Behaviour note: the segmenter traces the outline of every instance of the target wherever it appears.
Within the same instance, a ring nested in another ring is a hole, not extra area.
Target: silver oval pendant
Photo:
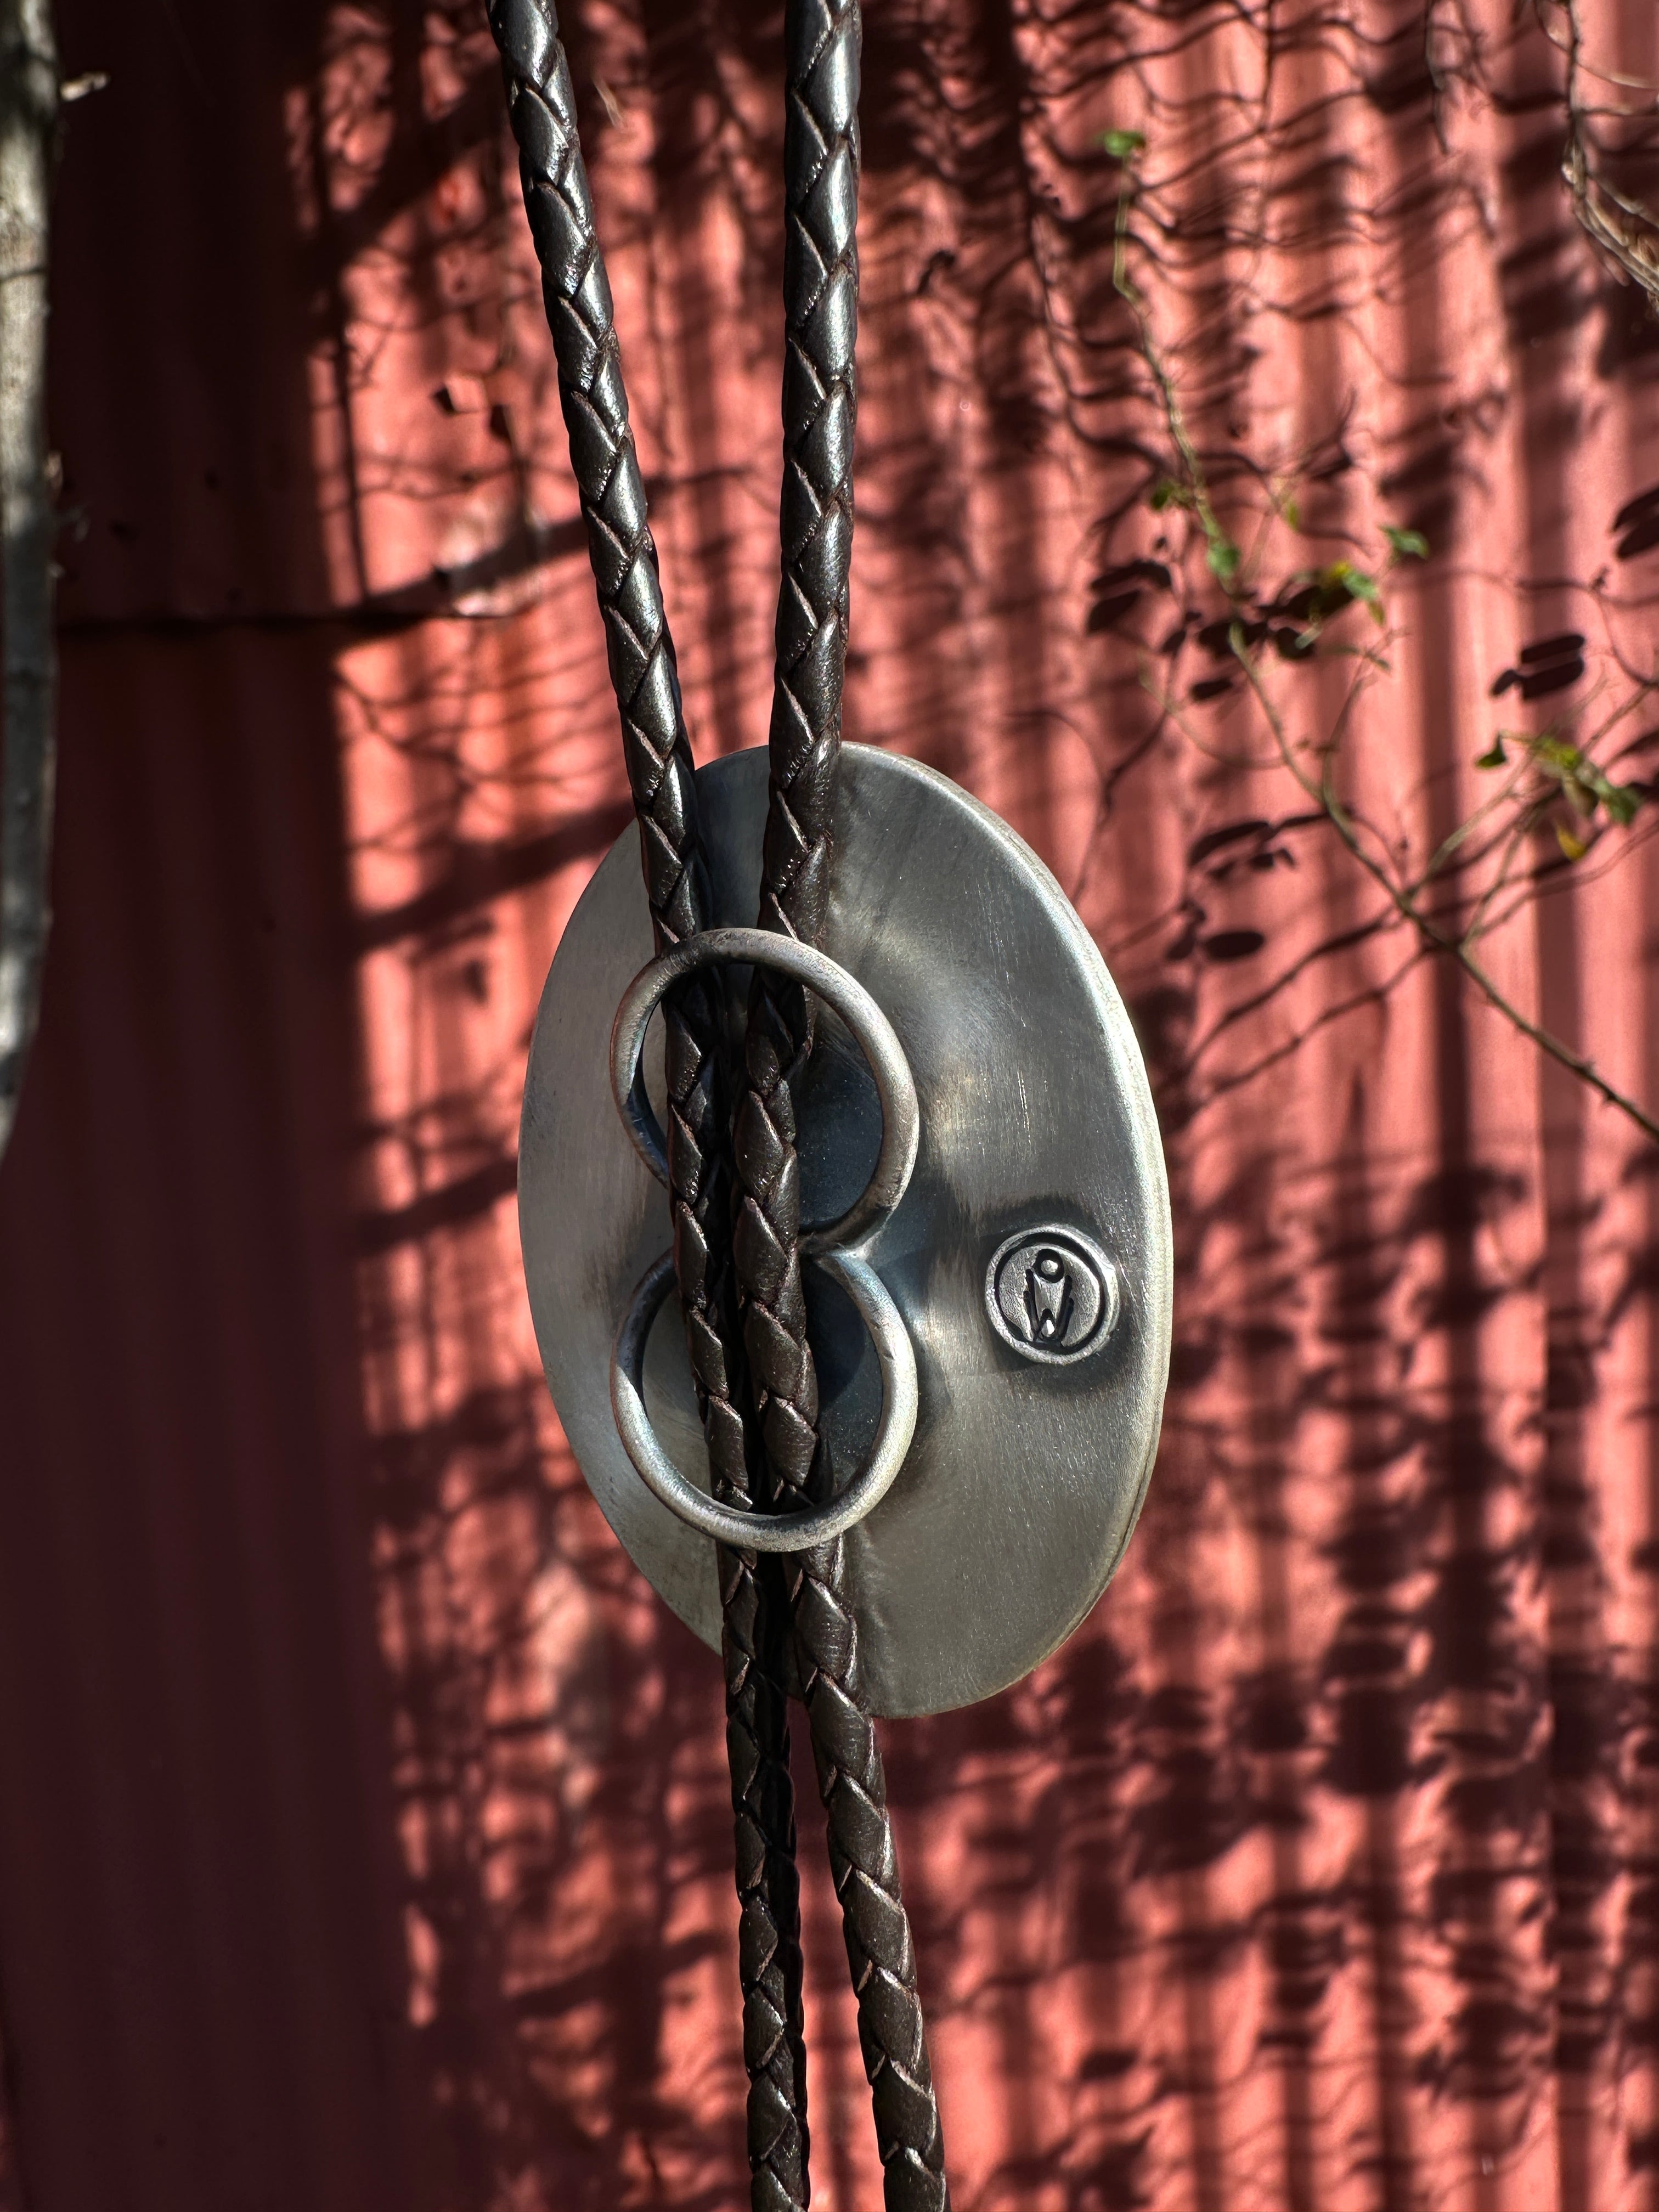
[[[944,777],[911,760],[850,744],[842,751],[827,954],[862,985],[892,1025],[914,1079],[921,1139],[904,1194],[855,1249],[908,1331],[917,1372],[915,1431],[896,1479],[845,1538],[871,1703],[878,1715],[923,1715],[975,1702],[1016,1681],[1057,1648],[1102,1593],[1129,1537],[1155,1455],[1170,1354],[1172,1251],[1168,1194],[1155,1116],[1138,1045],[1100,955],[1048,871],[1002,821]],[[611,1094],[612,1017],[653,949],[632,828],[600,866],[566,929],[543,994],[526,1084],[520,1158],[520,1226],[530,1300],[548,1382],[571,1446],[611,1526],[659,1593],[706,1643],[718,1648],[720,1625],[713,1541],[672,1512],[635,1472],[618,1434],[609,1384],[618,1327],[668,1238],[667,1202],[624,1129]],[[805,1219],[838,1220],[871,1181],[883,1139],[877,1085],[847,1026],[821,1006],[819,1038],[798,1103]],[[824,1424],[838,1469],[867,1460],[883,1415],[883,1365],[839,1269],[808,1264],[805,1273]],[[767,799],[767,754],[760,748],[708,764],[696,776],[719,926],[752,925]],[[641,1403],[668,1462],[706,1494],[707,1465],[677,1306],[667,1298],[637,1352]],[[735,1036],[740,1034],[749,970],[726,971]],[[660,1103],[660,1044],[647,1042],[647,1090]]]

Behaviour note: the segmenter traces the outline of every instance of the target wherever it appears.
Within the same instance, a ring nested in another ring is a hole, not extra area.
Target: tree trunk
[[[48,202],[60,94],[49,0],[0,0],[0,563],[3,571],[3,727],[0,733],[0,1155],[9,1139],[28,1050],[35,1030],[49,920],[49,867],[55,770],[55,657],[52,623],[52,548],[55,524],[46,422],[46,378],[48,301]]]

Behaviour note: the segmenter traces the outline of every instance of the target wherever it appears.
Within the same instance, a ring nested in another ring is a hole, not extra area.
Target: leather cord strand
[[[825,923],[847,643],[853,510],[860,26],[857,0],[786,0],[784,476],[780,524],[782,558],[760,924],[816,944]],[[883,2167],[887,2212],[946,2212],[949,2195],[908,1917],[903,1907],[881,1754],[864,1698],[856,1619],[845,1594],[845,1542],[839,1540],[789,1561],[796,1662],[809,1720]],[[744,1342],[774,1505],[824,1501],[836,1486],[823,1434],[799,1266],[800,1203],[793,1090],[812,1047],[814,1008],[806,993],[755,969],[732,1149],[741,1194],[733,1248],[743,1308]]]
[[[490,0],[489,19],[501,53],[527,215],[539,261],[564,414],[607,641],[657,949],[709,926],[709,880],[697,820],[693,764],[629,416],[609,287],[594,227],[568,66],[550,0]],[[781,1646],[788,1603],[777,1564],[721,1547],[718,1556],[739,1922],[752,2212],[805,2212],[809,2188],[798,1877]],[[676,1274],[715,1493],[726,1502],[754,1502],[741,1338],[731,1266],[731,1191],[720,995],[714,981],[696,977],[666,1002],[667,1147]]]
[[[783,552],[761,922],[815,943],[825,915],[847,636],[856,336],[859,21],[855,0],[787,0],[785,475],[781,525]],[[822,1437],[799,1263],[799,1200],[793,1091],[813,1042],[811,999],[757,972],[732,1142],[742,1194],[731,1238],[720,998],[713,983],[693,980],[666,1007],[669,1169],[676,1270],[716,1492],[741,1504],[828,1497],[834,1478]],[[577,138],[574,97],[550,0],[489,0],[535,245],[618,706],[658,948],[708,926],[711,901],[678,685],[625,400],[612,309]],[[870,2081],[889,2212],[945,2212],[949,2191],[879,1751],[863,1697],[856,1620],[845,1597],[845,1547],[840,1540],[787,1563],[787,1600]],[[778,1648],[782,1596],[768,1561],[720,1549],[728,1750],[736,1834],[752,2208],[760,2212],[805,2207],[809,2194],[799,1917],[787,1712]],[[761,1447],[744,1414],[752,1391]]]

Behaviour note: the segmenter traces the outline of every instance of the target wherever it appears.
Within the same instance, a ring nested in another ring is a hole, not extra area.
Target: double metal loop
[[[896,1034],[872,996],[848,971],[821,951],[775,932],[727,927],[701,933],[666,950],[637,975],[619,1006],[611,1036],[611,1069],[613,1096],[631,1141],[649,1171],[666,1189],[669,1181],[665,1135],[645,1091],[641,1060],[647,1029],[653,1013],[671,988],[696,971],[728,963],[765,966],[806,986],[841,1016],[861,1048],[875,1082],[882,1109],[883,1136],[874,1169],[863,1192],[833,1223],[802,1231],[799,1249],[805,1255],[857,1245],[902,1199],[915,1167],[919,1141],[919,1110],[913,1076]]]
[[[803,1232],[799,1249],[827,1267],[849,1295],[870,1333],[882,1374],[882,1413],[870,1456],[845,1491],[824,1506],[776,1516],[724,1506],[688,1482],[663,1451],[643,1403],[642,1367],[648,1330],[674,1284],[672,1252],[659,1258],[638,1285],[614,1340],[610,1395],[617,1431],[630,1462],[654,1494],[683,1521],[720,1542],[756,1552],[793,1553],[829,1542],[866,1517],[891,1486],[910,1446],[919,1410],[915,1352],[896,1304],[866,1259],[854,1249],[901,1200],[915,1164],[920,1115],[913,1077],[897,1036],[873,998],[847,970],[820,951],[775,932],[725,927],[690,937],[657,957],[635,978],[620,1004],[611,1036],[612,1096],[635,1149],[657,1180],[668,1187],[665,1141],[645,1091],[641,1061],[649,1020],[669,991],[694,971],[727,962],[766,966],[812,989],[843,1018],[868,1062],[882,1107],[883,1134],[875,1167],[863,1193],[836,1221]]]

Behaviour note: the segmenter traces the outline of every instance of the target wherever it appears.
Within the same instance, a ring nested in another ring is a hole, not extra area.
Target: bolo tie
[[[1128,1018],[1095,945],[1051,873],[1007,824],[945,776],[908,757],[842,741],[853,519],[860,31],[856,0],[785,0],[783,471],[775,679],[768,743],[694,768],[564,54],[551,0],[490,0],[638,823],[599,865],[563,933],[542,995],[527,1070],[520,1143],[520,1218],[527,1289],[547,1379],[568,1442],[610,1527],[660,1596],[722,1658],[736,1863],[748,2153],[753,2212],[806,2207],[810,2196],[803,1972],[789,1733],[792,1703],[806,1714],[890,2212],[940,2212],[949,2203],[942,2135],[874,1720],[956,1709],[1006,1688],[1057,1649],[1101,1595],[1128,1540],[1154,1461],[1170,1353],[1171,1244],[1167,1186],[1149,1086]]]

